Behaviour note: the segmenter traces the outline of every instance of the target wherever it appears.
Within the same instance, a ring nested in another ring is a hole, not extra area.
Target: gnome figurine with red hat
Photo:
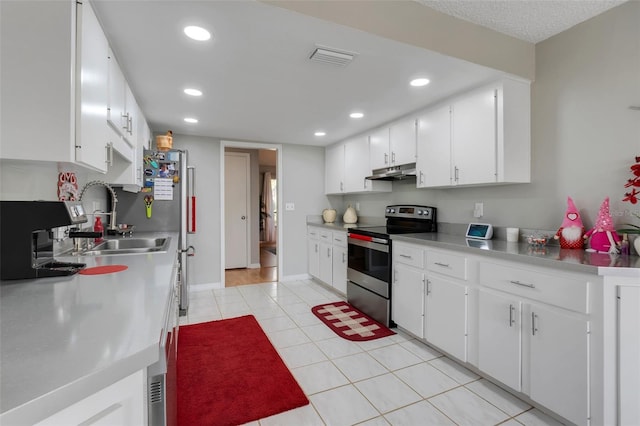
[[[584,241],[583,237],[584,233],[584,227],[578,211],[571,197],[567,197],[567,202],[568,206],[561,226],[553,238],[559,241],[561,249],[582,249],[584,245]]]
[[[604,253],[618,253],[618,247],[620,243],[620,238],[614,229],[609,210],[609,197],[606,197],[601,205],[597,219],[594,227],[585,233],[584,237],[585,239],[590,237],[590,246],[592,250]]]

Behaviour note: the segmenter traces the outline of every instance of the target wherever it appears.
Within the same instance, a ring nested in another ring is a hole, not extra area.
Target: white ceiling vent
[[[317,47],[310,56],[309,59],[313,61],[331,64],[339,66],[347,66],[355,57],[356,54],[344,51],[340,51],[335,49],[323,47]]]

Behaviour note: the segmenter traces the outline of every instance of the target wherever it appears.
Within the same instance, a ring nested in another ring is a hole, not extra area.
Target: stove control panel
[[[393,205],[386,207],[386,212],[385,217],[390,218],[402,218],[421,219],[430,220],[435,219],[436,208],[428,206],[408,205]]]

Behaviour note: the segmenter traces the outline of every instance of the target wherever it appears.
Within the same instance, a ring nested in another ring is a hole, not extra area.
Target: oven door
[[[389,298],[389,288],[391,264],[391,259],[388,241],[380,239],[351,234],[348,239],[348,279],[353,282],[362,286],[386,298]]]

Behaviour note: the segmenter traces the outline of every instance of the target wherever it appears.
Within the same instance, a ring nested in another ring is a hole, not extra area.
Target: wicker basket
[[[160,135],[156,136],[156,146],[157,150],[162,151],[167,151],[171,149],[173,140],[171,131],[170,131],[165,135]]]

